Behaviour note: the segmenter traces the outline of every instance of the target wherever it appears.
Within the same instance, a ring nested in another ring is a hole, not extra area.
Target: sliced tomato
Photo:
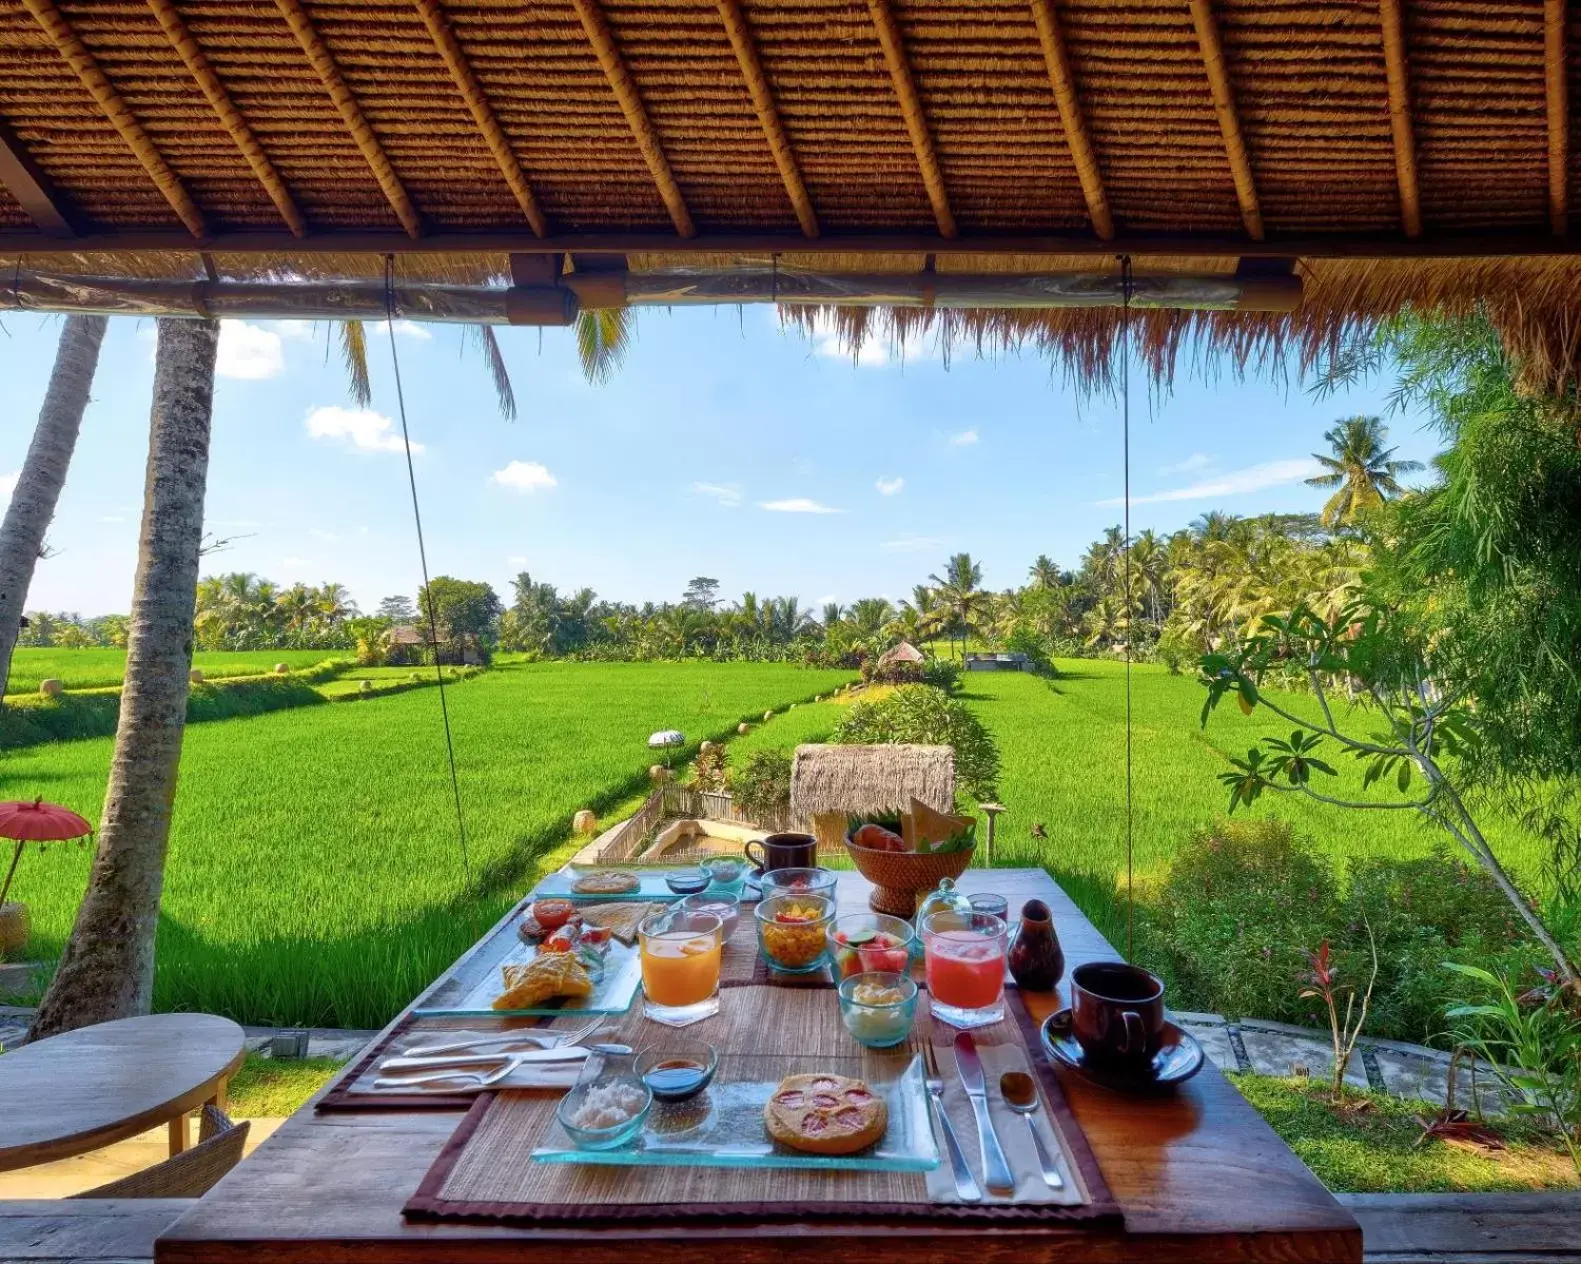
[[[576,927],[567,925],[559,928],[545,940],[541,947],[541,951],[551,953],[564,953],[574,951],[578,936]]]

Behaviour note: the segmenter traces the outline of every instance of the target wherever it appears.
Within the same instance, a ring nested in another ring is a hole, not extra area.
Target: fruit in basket
[[[861,826],[851,837],[851,843],[855,846],[866,848],[870,850],[901,852],[907,850],[903,838],[898,834],[876,823],[868,823]]]
[[[821,1154],[851,1154],[866,1148],[882,1138],[887,1127],[887,1106],[863,1081],[830,1074],[800,1074],[789,1076],[780,1082],[764,1108],[765,1125],[772,1139],[798,1150]]]

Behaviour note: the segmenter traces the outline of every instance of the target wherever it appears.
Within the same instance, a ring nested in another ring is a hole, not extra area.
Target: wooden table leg
[[[228,1080],[222,1080],[218,1083],[214,1095],[209,1099],[209,1103],[222,1111],[227,1110],[228,1092]]]
[[[169,1146],[169,1155],[173,1157],[183,1152],[187,1147],[188,1137],[187,1116],[183,1113],[168,1122]]]

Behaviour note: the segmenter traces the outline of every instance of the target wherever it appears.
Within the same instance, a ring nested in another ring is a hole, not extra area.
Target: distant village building
[[[912,644],[903,640],[900,644],[887,651],[878,658],[878,667],[882,669],[897,664],[904,663],[922,665],[925,661],[925,655]]]
[[[1005,670],[1022,671],[1029,670],[1030,665],[1028,656],[1024,653],[974,653],[965,654],[964,666],[967,671],[984,671]]]

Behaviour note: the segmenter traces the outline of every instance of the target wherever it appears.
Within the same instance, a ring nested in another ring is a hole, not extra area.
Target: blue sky
[[[614,382],[595,388],[581,379],[569,331],[500,330],[521,411],[514,423],[499,418],[483,364],[454,327],[397,327],[431,571],[490,581],[508,602],[511,576],[523,569],[564,589],[587,585],[613,600],[676,600],[692,575],[714,575],[727,596],[795,594],[808,604],[876,595],[902,598],[954,551],[971,551],[994,589],[1020,583],[1041,551],[1068,568],[1120,513],[1121,453],[1118,404],[1078,397],[1033,353],[986,360],[958,350],[947,367],[933,346],[868,347],[856,363],[831,337],[782,330],[771,308],[643,311],[633,352]],[[365,609],[420,582],[387,337],[370,337],[375,401],[366,413],[352,405],[327,326],[227,322],[222,339],[207,510],[209,530],[232,543],[205,559],[205,572],[248,569],[281,583],[342,581]],[[1133,529],[1173,530],[1211,508],[1242,514],[1318,509],[1324,494],[1301,485],[1326,428],[1343,415],[1381,411],[1386,382],[1316,403],[1297,387],[1225,381],[1180,380],[1163,398],[1134,392],[1132,438]],[[100,614],[129,606],[141,499],[154,332],[152,322],[112,319],[80,443],[27,607]],[[8,317],[0,341],[9,418],[0,433],[0,495],[5,495],[25,453],[54,353],[57,319]],[[1389,419],[1400,457],[1428,460],[1438,445],[1415,417]]]

